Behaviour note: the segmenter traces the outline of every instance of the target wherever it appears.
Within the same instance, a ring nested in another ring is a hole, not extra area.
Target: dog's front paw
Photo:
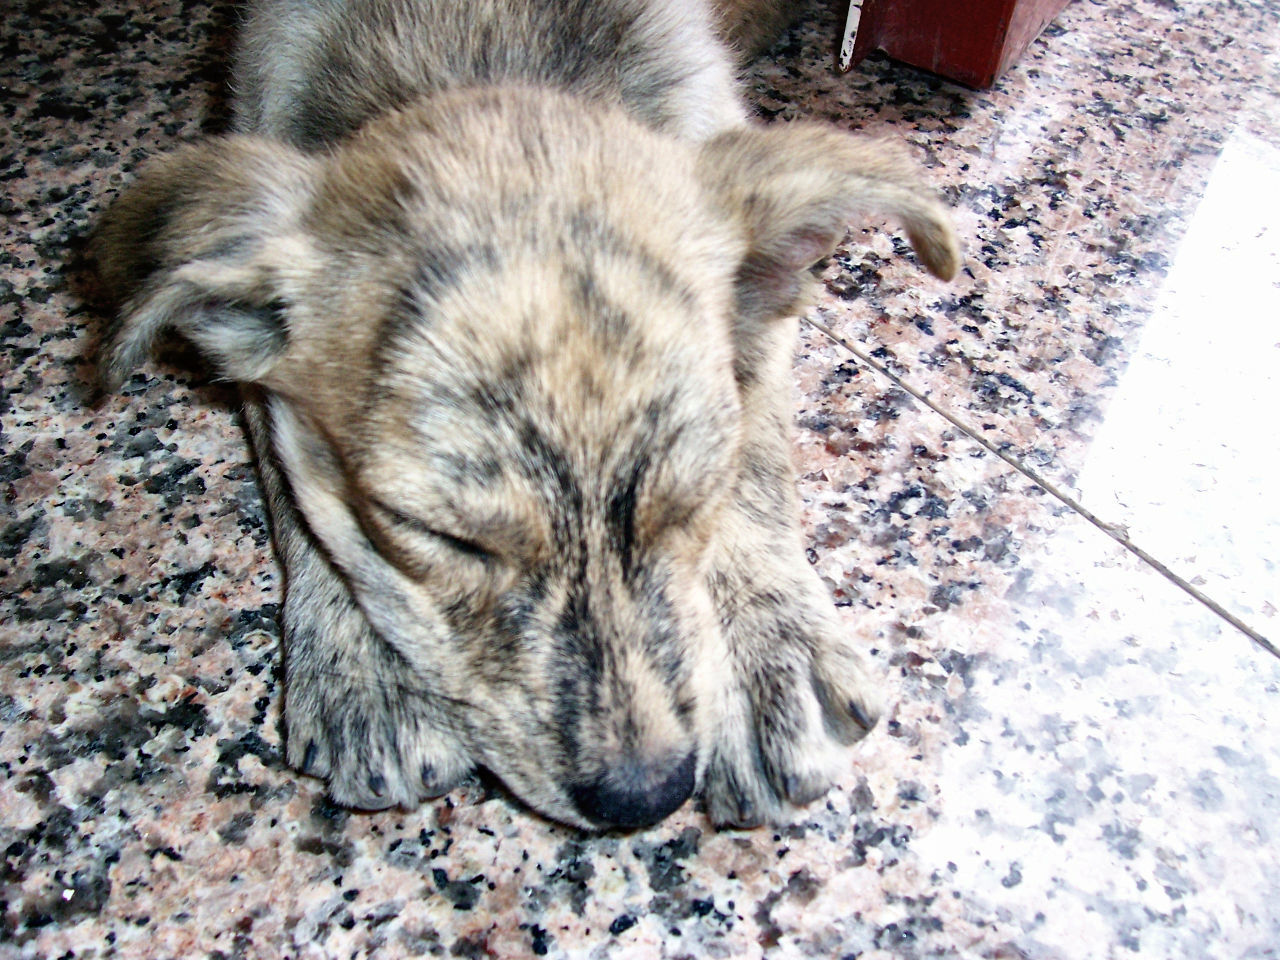
[[[824,608],[825,596],[815,597],[809,584],[791,583],[790,588],[743,592],[719,605],[735,675],[724,692],[719,725],[703,785],[708,812],[717,825],[748,827],[783,820],[794,807],[808,804],[824,794],[850,767],[848,747],[867,734],[881,713],[881,699],[858,654],[844,640],[834,615]]]
[[[461,743],[450,733],[424,695],[394,681],[369,683],[367,678],[317,677],[315,685],[294,681],[286,695],[285,718],[288,740],[287,761],[300,771],[327,780],[329,793],[336,803],[359,809],[378,810],[397,805],[408,809],[424,799],[443,795],[467,777],[473,767]]]
[[[356,809],[376,810],[398,805],[408,809],[423,799],[442,795],[464,780],[474,767],[469,754],[442,705],[416,682],[411,668],[373,632],[355,605],[335,588],[328,594],[312,585],[305,617],[286,607],[286,685],[284,711],[288,762],[302,772],[327,780],[333,801]],[[317,608],[329,614],[322,618],[315,616]]]

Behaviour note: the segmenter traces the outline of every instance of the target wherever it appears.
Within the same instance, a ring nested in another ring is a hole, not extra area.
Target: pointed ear
[[[149,163],[108,209],[92,243],[104,287],[119,309],[119,319],[111,331],[101,368],[104,384],[113,389],[144,359],[157,337],[167,329],[175,330],[193,342],[225,377],[249,382],[263,376],[283,350],[287,335],[284,312],[290,298],[291,281],[311,261],[298,223],[310,191],[318,162],[280,144],[248,137],[231,137],[187,146]]]
[[[807,283],[807,270],[832,252],[857,214],[887,213],[902,222],[918,256],[931,273],[950,280],[960,267],[960,251],[947,213],[921,179],[915,165],[898,145],[860,138],[816,125],[797,123],[766,127],[746,127],[719,135],[700,148],[699,177],[745,230],[749,249],[737,275],[736,288],[739,323],[773,319],[798,312]]]

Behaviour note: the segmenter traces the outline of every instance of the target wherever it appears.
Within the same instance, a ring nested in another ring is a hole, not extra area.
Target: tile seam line
[[[863,351],[833,331],[830,327],[811,316],[804,316],[803,322],[822,333],[865,365],[878,372],[916,400],[943,418],[959,431],[1026,477],[1043,490],[1105,534],[1192,598],[1247,636],[1265,651],[1280,659],[1280,649],[1264,636],[1186,580],[1140,546],[1131,541],[1119,526],[1107,523],[1058,486],[998,447]]]

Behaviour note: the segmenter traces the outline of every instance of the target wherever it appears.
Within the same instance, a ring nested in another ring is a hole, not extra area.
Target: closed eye
[[[442,543],[457,552],[487,562],[497,559],[492,551],[473,541],[447,532],[434,527],[424,521],[401,512],[377,501],[371,501],[388,519],[397,526],[410,530],[417,534],[428,537]]]

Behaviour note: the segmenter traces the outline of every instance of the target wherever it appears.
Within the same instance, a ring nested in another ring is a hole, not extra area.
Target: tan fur
[[[775,819],[826,790],[879,712],[875,688],[803,554],[789,464],[788,361],[809,267],[831,251],[851,217],[867,209],[898,215],[929,270],[949,277],[959,257],[946,217],[896,149],[802,123],[761,130],[744,124],[708,12],[699,6],[644,0],[503,9],[422,0],[336,0],[289,27],[293,0],[256,7],[242,60],[242,134],[184,148],[151,164],[112,208],[97,238],[103,273],[123,307],[105,370],[118,381],[168,327],[192,339],[223,374],[246,384],[246,415],[289,584],[284,614],[288,759],[327,780],[334,798],[357,807],[408,805],[447,789],[477,765],[488,767],[536,810],[580,827],[637,826],[664,817],[700,785],[716,823],[747,825]],[[481,67],[464,83],[441,43],[416,33],[428,22],[484,33],[510,63],[537,62],[537,44],[617,33],[635,61],[593,61],[571,74]],[[361,77],[391,57],[395,96],[333,108],[348,83],[335,63]],[[362,2],[369,21],[411,25],[392,33],[353,29]],[[297,42],[278,56],[272,44],[288,34]]]
[[[794,19],[799,5],[795,0],[712,0],[713,12],[721,33],[729,45],[745,59],[758,55],[774,42],[783,29]]]

